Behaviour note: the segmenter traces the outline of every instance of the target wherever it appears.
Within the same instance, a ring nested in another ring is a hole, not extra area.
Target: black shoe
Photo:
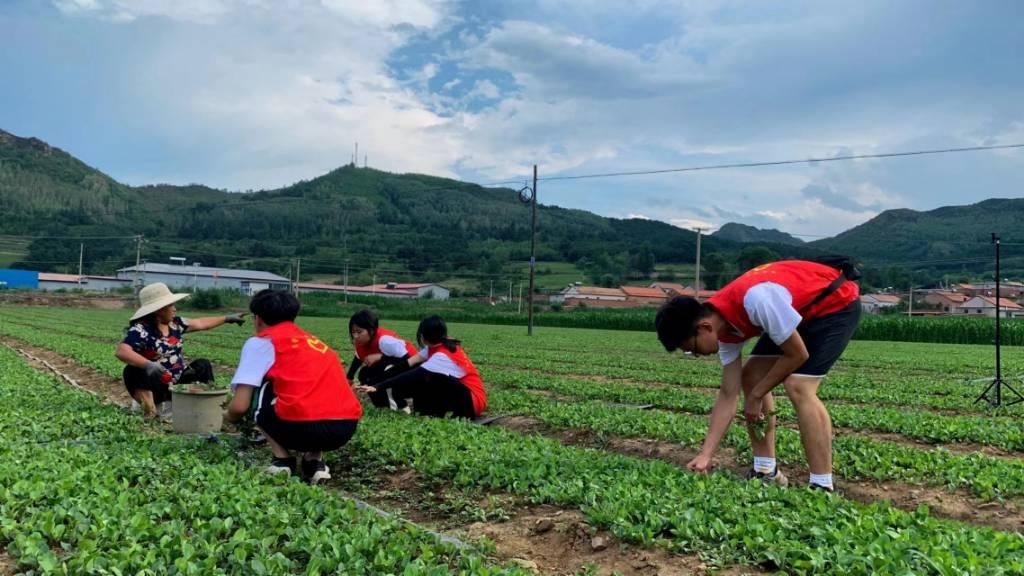
[[[268,474],[275,475],[286,473],[293,476],[296,472],[296,468],[297,462],[295,457],[282,458],[274,457],[270,465],[265,470]]]
[[[329,469],[322,460],[302,460],[302,478],[311,485],[315,485],[331,478]]]
[[[834,487],[828,487],[813,483],[808,485],[808,489],[822,491],[829,493],[834,493]]]
[[[775,484],[781,487],[785,487],[788,486],[788,478],[776,467],[773,472],[767,473],[759,472],[752,468],[748,472],[746,476],[746,480],[760,480],[766,484]]]

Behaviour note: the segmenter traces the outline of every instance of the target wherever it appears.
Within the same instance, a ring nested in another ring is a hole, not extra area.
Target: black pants
[[[456,378],[431,372],[421,368],[415,368],[386,381],[383,388],[391,388],[393,397],[412,398],[414,411],[424,416],[443,417],[450,413],[455,417],[476,418],[470,390]]]
[[[409,370],[407,359],[399,359],[385,356],[372,366],[363,366],[358,373],[358,379],[361,384],[368,386],[373,386]],[[373,405],[380,408],[404,409],[407,405],[406,396],[400,396],[391,389],[387,389],[368,395]]]
[[[158,374],[151,378],[147,377],[145,370],[131,366],[125,366],[122,375],[127,391],[134,398],[136,390],[146,390],[152,392],[154,404],[160,404],[170,400],[171,396],[169,385],[162,382]],[[183,384],[200,382],[207,383],[214,381],[214,374],[212,365],[207,359],[193,359],[186,367],[178,381]]]
[[[358,420],[289,421],[279,418],[274,410],[273,401],[275,397],[271,381],[266,381],[256,392],[257,400],[256,423],[265,434],[286,449],[299,452],[326,452],[338,449],[348,443],[356,432]]]

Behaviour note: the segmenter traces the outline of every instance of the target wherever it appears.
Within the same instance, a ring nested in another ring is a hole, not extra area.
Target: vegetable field
[[[520,327],[451,323],[450,333],[461,340],[487,383],[490,415],[508,415],[488,426],[459,421],[423,419],[374,409],[369,405],[353,442],[327,459],[335,478],[316,488],[261,473],[270,453],[226,433],[215,440],[176,436],[122,408],[121,367],[112,354],[126,327],[124,311],[0,307],[0,574],[572,574],[792,573],[801,574],[1024,574],[1024,405],[993,412],[974,401],[984,383],[964,381],[992,375],[992,349],[986,346],[854,341],[820,390],[835,424],[836,495],[805,489],[807,471],[792,407],[777,390],[779,464],[793,482],[786,489],[740,480],[751,459],[746,433],[734,423],[716,460],[716,474],[695,476],[684,469],[702,442],[719,377],[718,360],[666,354],[651,333],[539,327],[531,340]],[[250,326],[186,335],[186,355],[211,359],[221,380],[228,381]],[[346,318],[300,318],[300,325],[335,347],[346,364],[351,357]],[[1004,349],[1004,374],[1024,376],[1024,351]],[[414,322],[387,322],[383,323],[410,339],[416,334]],[[37,359],[68,375],[80,388],[59,377]]]

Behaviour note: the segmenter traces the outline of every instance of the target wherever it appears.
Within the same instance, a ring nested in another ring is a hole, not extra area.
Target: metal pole
[[[518,292],[519,292],[518,299],[518,305],[517,314],[521,314],[522,308],[522,282],[520,282]]]
[[[78,282],[77,280],[78,289],[81,289],[82,281],[83,263],[84,247],[84,243],[80,243],[80,254],[78,270]]]
[[[911,283],[909,290],[908,314],[908,318],[912,316],[913,306],[913,287]]]
[[[347,259],[345,263],[344,276],[344,302],[347,303],[348,293],[348,262]]]
[[[537,165],[533,165],[533,180],[531,208],[531,243],[530,264],[529,289],[527,297],[528,317],[528,336],[532,336],[533,332],[533,296],[535,289],[535,275],[536,261],[535,257],[536,245],[536,216],[537,194]]]
[[[996,233],[992,233],[992,241],[994,242],[996,251],[996,265],[995,269],[996,281],[995,307],[996,319],[995,327],[996,365],[996,378],[997,382],[1001,382],[1001,332],[1000,309],[1000,238]],[[997,384],[995,391],[995,405],[1001,404],[1001,393],[1000,386]]]
[[[702,228],[694,228],[697,234],[696,253],[696,261],[695,284],[694,288],[695,292],[695,297],[699,302],[701,287],[700,279],[701,269],[701,242]]]
[[[296,299],[298,299],[299,290],[299,286],[298,286],[301,281],[301,258],[298,258],[297,261],[296,278],[296,282],[295,291]]]
[[[135,269],[134,288],[136,298],[137,300],[140,288],[140,284],[139,280],[141,248],[142,239],[142,235],[136,236],[137,250]]]

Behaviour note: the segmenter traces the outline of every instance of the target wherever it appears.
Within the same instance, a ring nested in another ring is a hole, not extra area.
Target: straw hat
[[[142,288],[139,293],[140,307],[129,320],[133,321],[148,315],[178,301],[191,296],[187,293],[172,293],[164,283],[153,283]]]

